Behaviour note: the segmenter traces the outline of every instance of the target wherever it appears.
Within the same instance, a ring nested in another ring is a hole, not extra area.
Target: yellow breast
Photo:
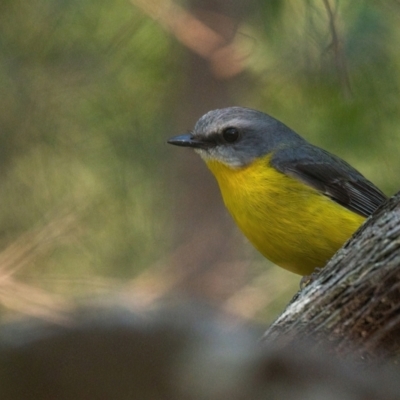
[[[270,165],[270,157],[266,156],[243,168],[233,169],[215,160],[206,160],[207,165],[213,173],[217,180],[226,206],[241,230],[261,253],[267,258],[276,264],[288,270],[301,275],[309,275],[316,267],[323,267],[326,263],[363,222],[365,218],[346,209],[312,188],[298,181],[279,172]]]

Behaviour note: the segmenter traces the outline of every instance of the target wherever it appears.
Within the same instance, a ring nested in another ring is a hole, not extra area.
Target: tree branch
[[[398,358],[400,351],[400,251],[400,192],[394,196],[372,216],[367,221],[332,259],[316,278],[299,293],[295,297],[284,312],[267,331],[264,336],[263,341],[278,341],[285,344],[292,342],[296,338],[309,338],[318,339],[314,344],[321,342],[328,343],[335,353],[341,356],[347,354],[350,348],[357,357],[364,359]]]

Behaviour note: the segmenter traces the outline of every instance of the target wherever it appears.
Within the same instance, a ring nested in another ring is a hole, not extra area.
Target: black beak
[[[194,137],[190,134],[184,134],[182,135],[177,136],[170,138],[167,142],[167,143],[179,146],[186,147],[197,148],[206,149],[212,147],[213,143],[205,141],[193,138]]]

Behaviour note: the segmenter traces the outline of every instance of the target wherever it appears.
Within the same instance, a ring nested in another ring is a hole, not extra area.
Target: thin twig
[[[335,64],[342,89],[345,97],[348,98],[352,98],[352,93],[351,88],[346,61],[343,51],[343,47],[339,38],[339,35],[336,26],[334,13],[333,12],[329,0],[323,0],[323,2],[327,12],[329,20],[329,25],[332,38],[332,41],[329,47],[332,47],[334,55]]]

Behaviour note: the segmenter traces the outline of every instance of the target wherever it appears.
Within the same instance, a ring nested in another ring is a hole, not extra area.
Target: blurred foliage
[[[107,2],[79,1],[56,2],[38,1],[30,3],[15,1],[3,6],[1,17],[1,116],[1,206],[0,222],[3,246],[22,232],[41,222],[49,210],[60,207],[77,208],[85,224],[79,251],[76,244],[54,250],[61,253],[61,260],[51,264],[52,272],[71,268],[80,273],[130,274],[133,259],[138,269],[160,256],[162,250],[151,245],[155,237],[163,237],[161,228],[166,221],[166,214],[155,211],[162,206],[162,199],[154,194],[154,186],[163,191],[162,176],[159,172],[159,161],[162,150],[158,143],[166,112],[164,105],[170,84],[164,73],[169,39],[154,24],[135,11],[128,2],[115,2],[111,6]]]
[[[392,194],[398,187],[396,180],[400,167],[396,154],[400,152],[399,131],[399,59],[397,52],[399,37],[396,27],[400,21],[398,13],[400,6],[397,2],[330,2],[339,42],[339,55],[335,54],[329,17],[323,1],[292,2],[285,2],[285,12],[280,9],[270,26],[266,27],[262,24],[263,13],[258,14],[257,19],[249,28],[250,35],[259,39],[251,67],[255,74],[255,79],[264,81],[262,85],[258,83],[256,91],[251,91],[248,101],[254,107],[264,109],[281,119],[311,141],[340,155],[358,168],[387,192]]]
[[[97,285],[96,276],[119,280],[133,277],[150,267],[168,263],[166,255],[173,250],[174,231],[180,227],[171,210],[177,201],[176,194],[184,190],[180,181],[173,178],[175,168],[185,168],[173,162],[176,152],[165,146],[165,140],[176,132],[178,110],[184,114],[187,106],[181,88],[186,84],[185,65],[189,50],[156,20],[145,14],[135,1],[117,0],[112,2],[87,0],[47,1],[3,0],[0,5],[0,244],[5,250],[27,232],[38,232],[52,220],[73,214],[75,222],[68,229],[46,237],[48,244],[24,269],[14,266],[20,279],[51,291],[71,294],[88,292],[86,285]],[[400,169],[400,127],[399,96],[400,74],[399,38],[400,6],[396,1],[370,2],[252,0],[237,27],[237,36],[246,56],[244,69],[240,76],[225,82],[232,96],[232,103],[264,110],[283,121],[311,141],[345,158],[390,195],[397,189]],[[272,267],[265,281],[270,285],[269,310],[260,312],[264,319],[276,314],[296,289],[298,278]],[[266,262],[253,252],[248,282],[262,275]],[[277,290],[285,281],[286,285],[282,293]],[[190,1],[183,4],[190,11]]]

